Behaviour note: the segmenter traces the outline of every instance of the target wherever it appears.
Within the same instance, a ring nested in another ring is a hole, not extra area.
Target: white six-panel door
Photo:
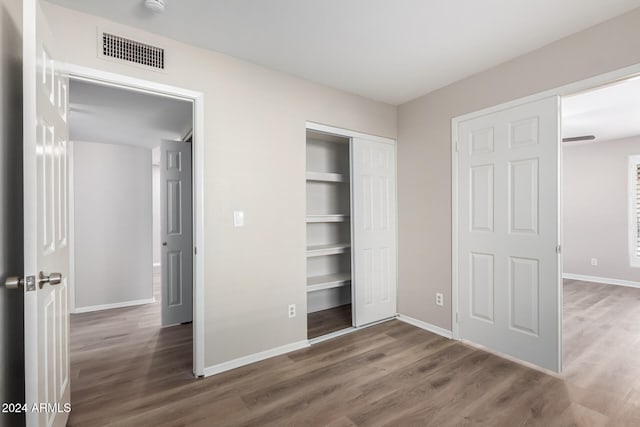
[[[351,143],[353,195],[352,219],[353,227],[352,243],[355,303],[354,308],[355,325],[359,326],[396,316],[396,284],[397,280],[396,237],[396,160],[394,144],[367,140],[359,138],[353,138]]]
[[[68,131],[67,122],[68,100],[68,81],[61,73],[53,56],[53,38],[49,32],[42,12],[36,0],[24,0],[23,5],[24,33],[23,69],[24,95],[24,139],[23,143],[24,163],[24,220],[25,252],[24,256],[25,292],[25,394],[27,427],[66,425],[70,400],[68,287],[67,283],[69,262],[68,239],[68,179],[67,164]],[[41,272],[46,276],[61,273],[61,280],[48,283],[40,277]]]
[[[192,210],[192,144],[178,141],[165,141],[161,142],[161,161],[160,174],[161,196],[161,267],[162,297],[161,310],[162,322],[164,326],[182,323],[191,322],[193,317],[193,240],[192,223],[193,219]]]
[[[459,333],[461,338],[555,371],[561,370],[560,352],[561,290],[559,282],[559,256],[556,251],[559,240],[559,101],[556,96],[468,120],[458,123],[458,271]]]

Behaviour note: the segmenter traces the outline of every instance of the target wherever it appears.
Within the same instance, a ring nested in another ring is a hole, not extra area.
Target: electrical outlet
[[[296,315],[296,305],[294,304],[290,304],[288,307],[288,317],[290,318],[294,318]]]
[[[598,264],[598,259],[596,258],[592,258],[591,261],[591,265],[593,266],[597,266]]]
[[[441,293],[436,293],[435,303],[439,306],[443,306],[444,304],[443,294]]]

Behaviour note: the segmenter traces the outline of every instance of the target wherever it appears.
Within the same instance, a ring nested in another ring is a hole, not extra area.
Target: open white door
[[[53,56],[53,38],[49,32],[38,0],[23,0],[24,118],[24,222],[25,250],[24,257],[25,371],[26,419],[28,427],[43,426],[62,426],[66,424],[70,407],[69,356],[69,324],[67,279],[69,266],[68,235],[67,115],[68,95],[68,81],[61,73]]]
[[[396,316],[396,284],[397,280],[396,231],[396,160],[394,144],[353,138],[351,143],[353,195],[353,236],[352,241],[354,288],[354,309],[355,325],[359,326]]]
[[[192,210],[192,144],[178,141],[162,141],[161,146],[160,182],[161,188],[161,238],[162,242],[161,259],[162,302],[161,306],[162,322],[164,326],[192,321],[193,313],[193,242],[192,223],[193,219]]]
[[[459,330],[460,338],[554,371],[561,370],[561,295],[558,246],[559,242],[559,98],[552,97],[460,122],[458,126],[458,236]]]

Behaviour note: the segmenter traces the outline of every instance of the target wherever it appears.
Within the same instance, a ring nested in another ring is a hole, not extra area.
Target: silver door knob
[[[4,284],[7,289],[16,289],[24,284],[24,279],[21,277],[11,276],[13,277],[7,277]]]
[[[39,278],[38,282],[41,289],[45,284],[56,285],[60,284],[62,281],[62,275],[59,273],[51,273],[50,275],[46,275],[42,270],[39,274]]]

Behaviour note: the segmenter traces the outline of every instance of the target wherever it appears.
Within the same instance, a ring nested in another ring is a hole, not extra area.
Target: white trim
[[[219,364],[204,368],[204,375],[205,377],[217,374],[244,366],[270,358],[282,355],[294,351],[310,347],[310,343],[306,340],[293,343],[238,358]]]
[[[204,94],[200,92],[96,69],[72,64],[65,64],[60,68],[72,78],[80,80],[87,80],[91,82],[145,93],[160,94],[167,97],[192,101],[194,110],[193,118],[194,122],[193,155],[193,202],[194,208],[193,233],[194,251],[197,247],[197,253],[193,258],[194,279],[193,284],[193,372],[195,376],[204,376],[205,315],[204,310],[205,254],[204,217],[204,155],[205,133],[205,105]]]
[[[573,95],[605,85],[610,85],[619,81],[637,77],[640,77],[640,63],[623,68],[596,76],[557,87],[524,97],[458,116],[452,119],[460,122],[500,111],[553,96],[564,96]]]
[[[161,94],[167,97],[182,100],[193,101],[203,96],[202,92],[164,84],[148,80],[141,79],[129,76],[77,65],[68,63],[60,63],[60,70],[77,80],[87,81],[93,83],[97,83],[118,88],[126,87],[127,89],[144,93],[156,94]]]
[[[390,138],[377,136],[332,126],[322,124],[310,121],[306,121],[306,129],[322,133],[352,138],[359,138],[374,142],[389,144],[396,144],[396,140]]]
[[[452,200],[451,204],[452,212],[452,262],[451,266],[452,280],[452,314],[453,335],[454,339],[460,340],[459,329],[456,316],[459,307],[458,300],[459,296],[458,291],[459,282],[458,273],[458,220],[458,163],[457,159],[458,133],[458,123],[468,120],[553,96],[562,97],[593,89],[593,88],[640,76],[640,63],[623,68],[554,88],[531,95],[455,117],[451,121],[451,160]],[[562,298],[560,301],[559,329],[562,329]],[[560,170],[558,177],[558,186],[560,187],[562,176],[562,168],[559,164]],[[561,204],[558,204],[558,216],[561,215]],[[558,291],[562,295],[561,283],[559,280]],[[559,223],[558,233],[562,232],[560,221]],[[561,197],[561,188],[558,187],[559,197]],[[561,355],[561,345],[559,350]],[[562,362],[560,357],[560,367]],[[562,108],[560,104],[560,113]]]
[[[155,298],[149,298],[147,299],[143,299],[116,303],[99,305],[82,307],[77,307],[70,313],[76,314],[92,312],[105,310],[119,308],[135,306],[147,304],[155,303]]]
[[[75,277],[75,217],[74,166],[74,152],[75,146],[74,141],[68,141],[67,162],[68,166],[68,231],[69,269],[68,273],[69,285],[68,301],[69,307],[69,313],[76,313],[76,300]]]
[[[620,279],[609,278],[594,276],[573,274],[567,273],[562,274],[563,279],[583,281],[604,284],[636,288],[640,288],[640,282],[626,280]]]
[[[308,340],[309,344],[313,345],[345,335],[365,329],[374,326],[393,320],[397,319],[397,316],[387,318],[356,327],[354,326],[345,329],[330,333]]]
[[[452,339],[460,340],[458,317],[459,304],[458,297],[458,241],[459,237],[458,228],[458,224],[459,220],[458,215],[458,165],[458,122],[455,117],[451,123],[452,142],[451,147],[452,193],[451,203],[452,215],[452,244],[451,248],[452,268],[451,274],[452,280],[451,299],[452,315]]]
[[[204,182],[205,108],[204,94],[200,93],[194,100],[193,106],[194,110],[194,125],[192,142],[193,152],[192,156],[193,174],[193,214],[194,252],[193,261],[194,273],[193,294],[193,355],[194,375],[203,377],[205,368],[205,307],[204,303],[205,297],[205,247],[204,220],[205,216],[204,205]]]
[[[452,331],[439,327],[423,321],[412,318],[408,316],[402,315],[398,315],[397,318],[398,320],[403,322],[414,326],[427,331],[444,337],[449,339],[453,339],[453,335]]]
[[[361,328],[352,327],[348,327],[348,328],[337,331],[330,333],[314,338],[308,340],[309,344],[313,345],[329,340],[345,335],[355,332],[361,329]]]
[[[635,267],[640,267],[640,258],[637,254],[638,249],[636,246],[638,242],[638,234],[637,201],[638,194],[637,183],[637,168],[640,163],[640,155],[630,155],[628,163],[628,185],[627,189],[628,197],[628,232],[631,233],[627,235],[628,243],[628,254],[630,266]]]

